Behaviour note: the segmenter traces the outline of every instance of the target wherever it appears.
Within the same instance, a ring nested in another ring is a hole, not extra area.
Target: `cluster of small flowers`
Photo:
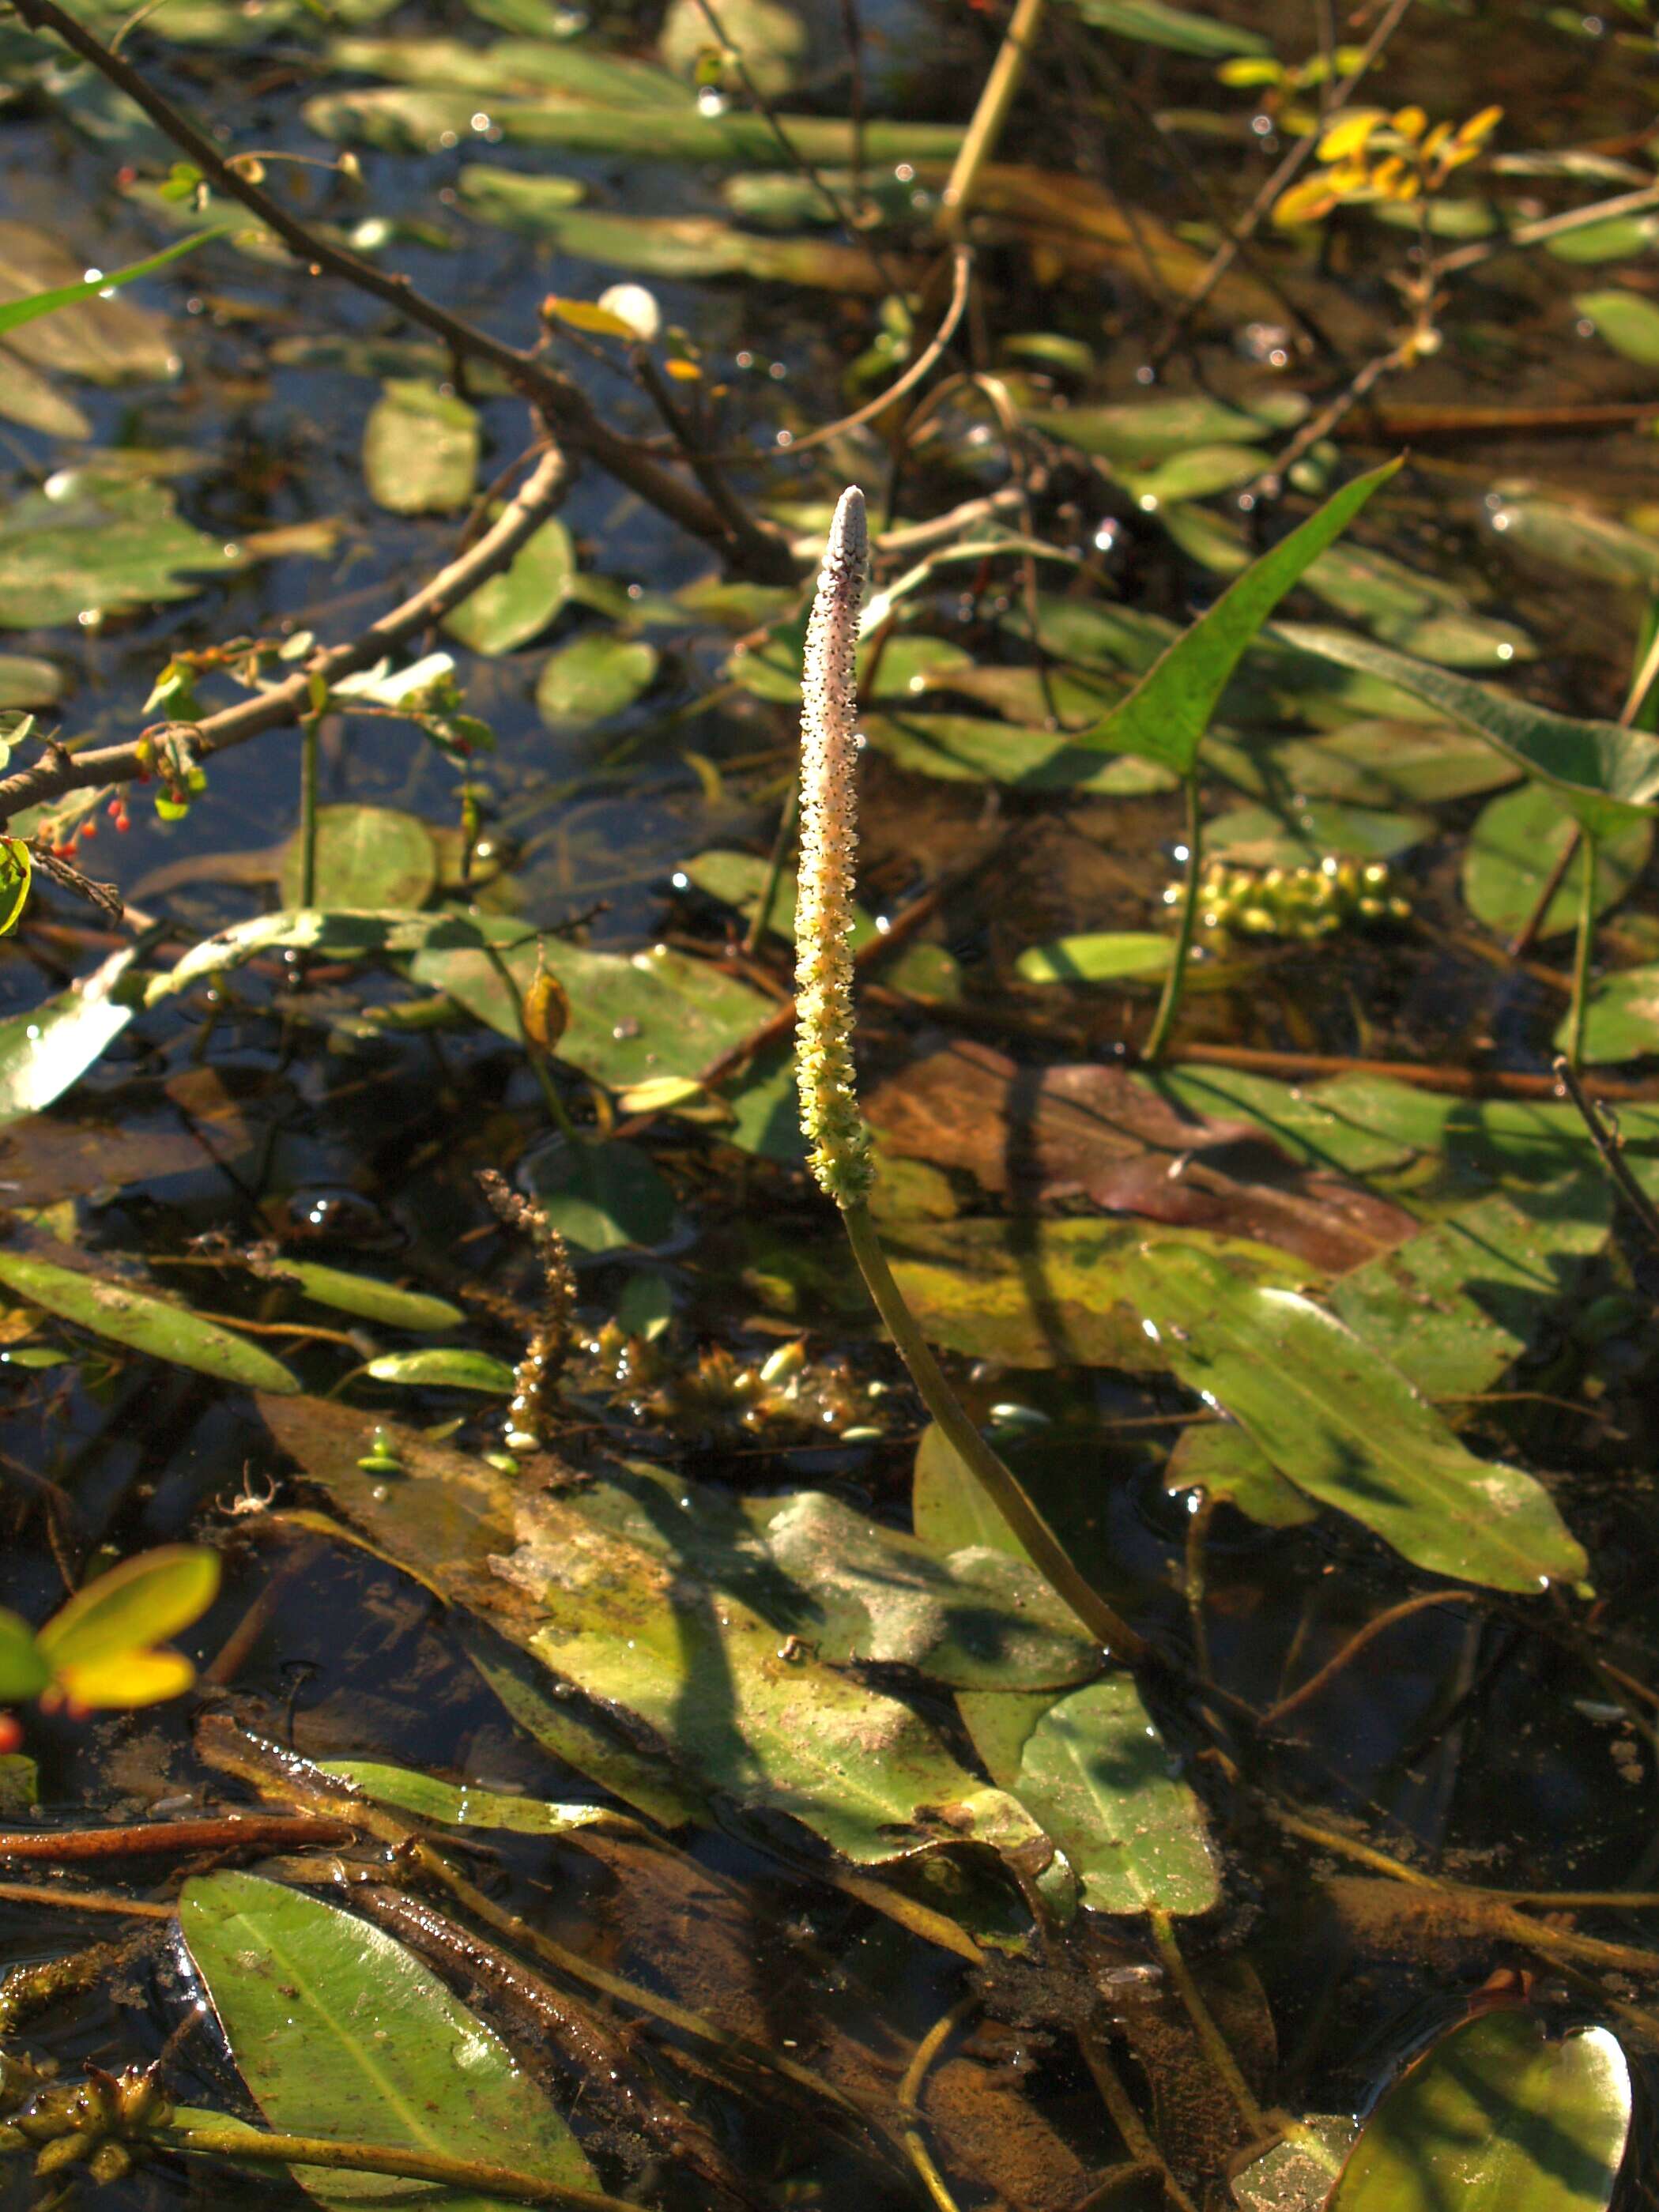
[[[1205,929],[1237,935],[1316,939],[1352,925],[1369,926],[1409,918],[1410,902],[1394,889],[1392,874],[1387,864],[1328,857],[1316,867],[1252,869],[1212,862],[1200,884],[1200,919]],[[1173,883],[1163,894],[1165,905],[1176,906],[1183,895],[1181,884]]]

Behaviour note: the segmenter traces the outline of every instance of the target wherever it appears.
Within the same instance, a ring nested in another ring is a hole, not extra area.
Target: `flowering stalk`
[[[800,778],[800,847],[796,911],[798,1066],[802,1127],[811,1144],[809,1164],[821,1187],[836,1203],[871,1296],[933,1420],[1038,1569],[1096,1640],[1127,1659],[1146,1656],[1146,1646],[1079,1573],[1052,1529],[957,1401],[907,1304],[881,1248],[866,1200],[874,1173],[872,1140],[859,1111],[854,1053],[853,963],[850,942],[856,845],[855,647],[868,548],[865,505],[860,490],[849,487],[838,503],[829,536],[805,646]]]

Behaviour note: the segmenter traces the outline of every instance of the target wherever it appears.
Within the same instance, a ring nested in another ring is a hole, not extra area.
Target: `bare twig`
[[[1577,1109],[1611,1182],[1641,1223],[1656,1248],[1659,1249],[1659,1211],[1637,1181],[1623,1155],[1622,1140],[1616,1131],[1603,1118],[1586,1091],[1582,1078],[1564,1055],[1555,1058],[1553,1072]]]
[[[191,755],[200,760],[241,744],[265,731],[294,722],[311,710],[313,677],[327,684],[369,666],[403,641],[447,614],[508,562],[558,503],[568,476],[562,453],[551,449],[489,530],[470,550],[351,641],[318,651],[300,670],[269,688],[191,726]],[[75,753],[54,747],[42,760],[0,781],[0,820],[72,790],[132,781],[150,771],[150,757],[140,740]]]
[[[259,186],[125,61],[53,0],[15,0],[15,15],[28,28],[51,33],[137,104],[220,192],[247,207],[308,269],[332,275],[388,305],[406,319],[432,331],[459,357],[490,362],[538,409],[572,449],[580,449],[648,504],[695,535],[721,547],[735,565],[761,581],[793,581],[795,567],[781,536],[748,515],[739,535],[701,490],[605,425],[582,390],[545,360],[489,335],[417,291],[405,275],[385,271],[311,229]]]
[[[777,452],[792,457],[857,428],[878,416],[920,383],[937,363],[955,334],[969,299],[973,257],[968,248],[959,246],[953,249],[951,298],[934,337],[894,383],[849,416],[779,446]]]
[[[256,1849],[265,1853],[315,1844],[338,1844],[352,1840],[354,1830],[342,1820],[307,1814],[283,1815],[258,1813],[88,1829],[0,1832],[0,1857],[64,1864],[137,1856],[179,1856],[203,1852]]]
[[[1218,250],[1199,281],[1176,313],[1152,353],[1151,362],[1155,368],[1168,358],[1191,321],[1282,194],[1316,150],[1320,135],[1316,131],[1293,144],[1260,189],[1230,236]],[[1346,105],[1391,38],[1412,0],[1391,0],[1353,69],[1330,96],[1333,109]]]
[[[981,173],[994,155],[1041,25],[1046,0],[1018,0],[941,197],[939,221],[943,235],[952,240],[960,239]]]

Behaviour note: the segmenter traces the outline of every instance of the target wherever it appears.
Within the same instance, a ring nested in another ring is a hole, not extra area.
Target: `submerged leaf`
[[[625,710],[647,690],[654,678],[659,657],[648,642],[612,633],[594,633],[576,638],[549,655],[538,683],[535,699],[543,720],[550,727],[601,720]]]
[[[466,401],[420,379],[388,380],[368,416],[364,431],[362,459],[369,492],[379,505],[399,515],[453,512],[472,495],[481,447],[481,430],[477,410]]]
[[[1629,2064],[1617,2039],[1603,2027],[1572,2029],[1558,2040],[1547,2040],[1542,2022],[1526,2009],[1503,2009],[1479,2014],[1437,2042],[1389,2092],[1356,2142],[1329,2200],[1329,2212],[1438,2212],[1454,2203],[1461,2212],[1605,2212],[1623,2160],[1632,2116]]]
[[[579,2191],[596,2187],[593,2172],[563,2121],[491,2029],[465,2008],[434,1974],[386,1932],[323,1900],[250,1874],[220,1872],[192,1879],[179,1900],[180,1929],[238,2066],[265,2120],[274,2130],[429,2151],[485,2164],[509,2163]],[[383,2174],[297,2166],[294,2177],[330,2209],[431,2198],[431,2185],[388,2181]],[[504,2201],[485,2191],[439,2191],[446,2212],[506,2212]]]
[[[568,599],[576,577],[576,553],[567,526],[556,517],[538,527],[521,547],[504,572],[489,579],[451,612],[442,625],[447,633],[474,651],[489,657],[505,653],[530,642],[545,629]]]
[[[1532,915],[1576,830],[1573,818],[1547,784],[1531,782],[1489,801],[1470,830],[1462,862],[1462,891],[1469,908],[1486,927],[1507,938],[1519,931]],[[1653,821],[1639,817],[1626,819],[1597,842],[1595,910],[1599,916],[1620,903],[1645,866],[1654,845]],[[1571,933],[1577,926],[1581,903],[1582,860],[1557,887],[1536,934],[1540,940]]]
[[[315,851],[315,905],[344,910],[419,909],[435,890],[439,877],[439,855],[429,828],[416,816],[395,808],[344,803],[317,809]],[[277,886],[283,907],[298,909],[301,903],[303,867],[302,832],[297,830],[283,850]]]

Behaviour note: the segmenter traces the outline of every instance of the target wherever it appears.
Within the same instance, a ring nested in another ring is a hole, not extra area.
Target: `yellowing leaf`
[[[665,362],[665,368],[667,374],[675,380],[684,381],[701,380],[702,372],[696,363],[682,358],[675,358]]]
[[[617,314],[592,302],[550,295],[542,301],[541,313],[544,319],[563,322],[567,326],[588,334],[614,337],[635,343],[639,334],[634,326]]]
[[[1323,176],[1316,176],[1304,179],[1286,191],[1274,205],[1272,219],[1275,227],[1291,228],[1319,221],[1337,204],[1338,196]]]
[[[217,1553],[199,1547],[170,1545],[129,1559],[77,1592],[38,1633],[38,1649],[60,1680],[70,1671],[131,1656],[147,1656],[148,1648],[190,1626],[211,1605],[219,1586],[220,1562]]]
[[[1269,57],[1241,56],[1223,63],[1217,71],[1218,81],[1231,88],[1246,88],[1279,83],[1285,80],[1285,73],[1283,64]]]
[[[1402,137],[1413,143],[1421,137],[1427,125],[1426,113],[1419,106],[1411,105],[1396,111],[1391,119],[1393,129]]]
[[[0,837],[0,937],[10,933],[17,925],[27,903],[32,883],[33,860],[28,847],[21,839]]]
[[[85,1664],[60,1669],[54,1677],[52,1694],[75,1711],[129,1710],[153,1704],[182,1693],[190,1687],[196,1675],[192,1663],[181,1654],[171,1650],[130,1650]]]
[[[1373,108],[1346,110],[1327,129],[1317,147],[1318,159],[1329,164],[1339,161],[1361,150],[1378,127],[1387,119],[1385,111]]]

